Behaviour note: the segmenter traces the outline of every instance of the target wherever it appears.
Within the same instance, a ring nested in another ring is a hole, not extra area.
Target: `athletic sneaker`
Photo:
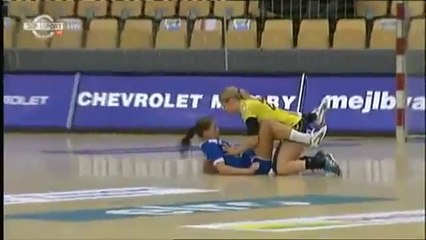
[[[322,141],[326,135],[327,131],[327,125],[322,126],[319,130],[312,132],[312,134],[310,142],[310,146],[313,147],[318,147],[319,145]]]
[[[322,127],[325,123],[325,114],[328,109],[328,101],[325,97],[325,99],[323,99],[321,103],[318,107],[319,108],[314,109],[313,113],[316,114],[316,119],[314,123],[316,126],[317,127]]]
[[[341,176],[341,170],[339,165],[335,159],[332,154],[328,153],[325,153],[325,164],[324,171],[327,173],[325,174],[330,173],[337,176]]]

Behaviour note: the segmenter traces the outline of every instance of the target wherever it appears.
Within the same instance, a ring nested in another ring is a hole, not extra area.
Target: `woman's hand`
[[[238,155],[242,153],[240,148],[235,146],[226,146],[228,147],[224,147],[225,152],[229,155]]]
[[[255,162],[251,164],[253,165],[250,166],[250,170],[254,173],[259,169],[260,165],[260,163],[259,162]]]

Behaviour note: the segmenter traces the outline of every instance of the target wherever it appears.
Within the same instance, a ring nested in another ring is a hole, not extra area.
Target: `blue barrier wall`
[[[224,87],[232,85],[247,89],[253,94],[266,97],[270,103],[285,109],[295,110],[298,99],[300,76],[274,77],[196,76],[124,76],[66,75],[37,75],[9,74],[4,77],[4,128],[35,128],[44,129],[53,128],[67,130],[87,129],[92,130],[125,130],[136,129],[159,130],[181,130],[191,126],[200,116],[211,115],[216,117],[221,129],[238,131],[244,128],[239,116],[226,114],[220,107],[218,95]],[[327,116],[330,132],[374,132],[393,133],[395,126],[394,108],[396,103],[394,94],[395,90],[394,77],[383,77],[361,76],[354,77],[342,76],[323,77],[310,75],[307,80],[306,97],[304,101],[304,111],[309,111],[319,104],[323,98],[329,98],[331,109]],[[424,133],[425,129],[425,78],[414,78],[409,81],[407,120],[410,132]]]

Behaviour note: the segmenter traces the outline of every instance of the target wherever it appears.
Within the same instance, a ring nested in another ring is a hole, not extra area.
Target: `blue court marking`
[[[5,216],[5,220],[30,220],[53,221],[78,222],[95,221],[123,219],[127,219],[141,217],[160,217],[165,216],[204,213],[214,214],[219,212],[242,211],[261,209],[282,208],[294,207],[301,208],[306,208],[313,205],[350,204],[366,203],[376,201],[391,201],[397,199],[351,196],[315,195],[301,195],[297,196],[276,197],[229,200],[178,203],[160,205],[162,204],[132,206],[117,208],[83,209],[60,211],[50,211],[22,214],[9,214]],[[308,204],[304,205],[293,206],[289,204],[292,202],[303,202]],[[300,211],[308,211],[308,209],[300,209]]]
[[[161,146],[159,147],[151,147],[129,148],[120,148],[98,149],[92,149],[58,150],[43,150],[42,153],[49,154],[66,154],[87,155],[98,155],[111,154],[109,155],[118,154],[130,154],[153,153],[179,153],[179,147],[175,146]],[[328,142],[330,143],[325,143],[320,146],[324,147],[349,147],[358,146],[362,144],[359,142]],[[190,148],[190,151],[200,151],[200,147],[195,146]]]

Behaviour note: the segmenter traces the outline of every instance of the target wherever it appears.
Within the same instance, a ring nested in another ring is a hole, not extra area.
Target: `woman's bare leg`
[[[272,122],[274,122],[270,120],[267,120],[260,122],[260,128],[258,137],[259,137],[257,146],[254,150],[257,156],[258,156],[266,160],[266,159],[270,160],[272,158],[272,154],[274,142],[274,137],[272,131]]]
[[[288,175],[297,174],[305,171],[306,167],[306,163],[304,160],[300,160],[300,156],[301,156],[304,150],[304,146],[302,144],[294,142],[283,142],[279,150],[277,158],[276,170],[278,175]]]
[[[300,143],[308,144],[308,146],[311,142],[312,136],[311,134],[299,132],[293,129],[293,127],[283,124],[277,121],[274,121],[270,120],[270,126],[272,130],[273,135],[276,140],[281,140],[286,139],[294,141]]]
[[[303,151],[304,149],[302,144],[293,142],[284,142],[278,150],[278,155],[276,161],[277,161],[276,165],[277,175],[288,175],[300,173],[306,170],[311,170],[322,169],[333,173],[340,176],[340,169],[337,164],[337,166],[331,166],[331,162],[327,158],[325,152],[319,151],[313,156],[302,156]],[[328,161],[328,167],[325,166]]]

